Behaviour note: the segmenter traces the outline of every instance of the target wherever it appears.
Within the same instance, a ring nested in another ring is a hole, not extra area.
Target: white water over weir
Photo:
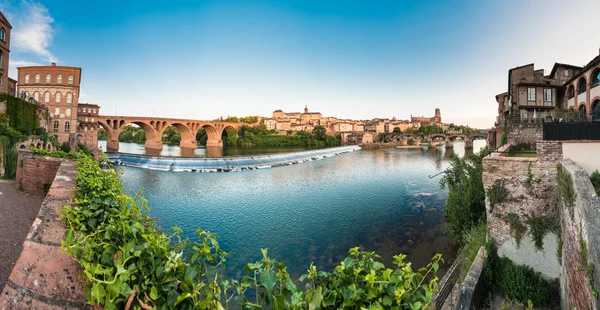
[[[156,170],[173,171],[212,172],[219,172],[242,171],[290,165],[310,161],[317,160],[346,153],[360,150],[360,146],[341,146],[314,150],[286,153],[255,155],[221,157],[207,158],[185,157],[170,157],[153,156],[119,153],[111,153],[107,154],[110,161],[118,165],[137,167]]]

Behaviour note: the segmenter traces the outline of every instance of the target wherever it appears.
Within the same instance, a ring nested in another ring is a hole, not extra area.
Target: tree
[[[460,244],[464,243],[463,237],[468,230],[486,219],[485,206],[485,194],[482,179],[482,158],[488,154],[488,150],[484,150],[478,155],[472,155],[467,159],[462,159],[455,156],[452,158],[451,165],[445,170],[445,174],[440,183],[442,189],[448,189],[449,193],[444,208],[445,219],[450,233],[456,242]]]
[[[105,128],[99,128],[97,133],[98,135],[98,140],[107,140],[107,134],[105,130],[103,129]]]
[[[401,129],[398,127],[394,127],[393,132],[394,133],[401,133]]]
[[[319,140],[326,140],[327,136],[325,127],[321,126],[315,126],[312,132],[313,136],[317,138]]]

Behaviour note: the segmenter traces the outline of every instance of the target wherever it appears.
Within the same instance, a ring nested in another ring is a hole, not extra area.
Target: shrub
[[[529,234],[534,241],[536,250],[543,250],[543,239],[545,235],[549,232],[553,232],[560,236],[560,224],[558,216],[539,216],[528,220],[527,223],[529,226]]]
[[[78,143],[77,146],[78,150],[83,153],[87,155],[92,155],[92,153],[86,145],[81,143]]]
[[[591,181],[595,189],[598,196],[600,196],[600,172],[597,170],[593,172],[590,178]]]
[[[527,231],[527,227],[521,223],[520,217],[518,214],[514,213],[508,213],[506,216],[505,220],[509,223],[511,233],[512,233],[514,237],[518,247],[520,246],[520,242],[523,236],[526,232]]]
[[[504,203],[506,199],[508,194],[507,191],[500,180],[497,180],[488,190],[487,192],[490,203],[492,210],[498,204]]]
[[[64,142],[60,145],[60,149],[64,152],[69,153],[71,150],[70,144],[68,142]]]
[[[460,279],[464,279],[467,273],[478,252],[481,247],[486,245],[486,226],[485,222],[481,222],[481,223],[473,227],[468,231],[464,237],[464,242],[465,244],[462,249],[462,253],[464,256],[463,270]]]

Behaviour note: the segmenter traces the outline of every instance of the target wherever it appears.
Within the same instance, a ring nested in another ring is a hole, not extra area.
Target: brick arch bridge
[[[241,125],[237,123],[183,119],[139,117],[127,116],[98,116],[98,123],[107,132],[107,151],[112,152],[118,151],[119,147],[118,137],[123,127],[130,124],[135,124],[144,130],[146,137],[145,148],[152,150],[160,150],[163,148],[162,139],[163,132],[167,127],[172,126],[176,128],[181,135],[180,148],[186,148],[193,149],[197,148],[196,134],[200,129],[204,129],[208,137],[206,147],[217,146],[224,146],[221,138],[224,131],[231,129],[239,130]]]
[[[488,133],[482,131],[477,133],[469,134],[456,133],[448,134],[440,133],[434,134],[412,133],[391,133],[385,134],[384,139],[387,141],[391,141],[403,144],[404,145],[408,144],[408,140],[412,138],[415,141],[420,141],[427,139],[430,145],[433,145],[444,142],[447,147],[452,147],[456,141],[464,141],[466,148],[473,148],[473,141],[480,139],[486,140],[489,145],[488,137]]]

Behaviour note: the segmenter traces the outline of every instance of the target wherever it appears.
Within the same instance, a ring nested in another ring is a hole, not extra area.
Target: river
[[[161,227],[180,226],[188,238],[193,238],[195,229],[200,228],[216,233],[222,246],[230,255],[227,265],[228,273],[239,278],[244,265],[261,259],[260,248],[269,248],[269,255],[284,262],[292,276],[297,277],[306,271],[312,261],[320,269],[330,270],[346,256],[349,248],[357,245],[381,255],[386,265],[391,265],[393,255],[404,252],[417,268],[426,265],[434,254],[441,252],[449,263],[456,254],[450,238],[444,230],[442,209],[447,195],[439,186],[440,177],[428,178],[446,169],[453,154],[464,156],[465,149],[458,143],[453,149],[431,148],[368,150],[352,152],[316,161],[281,167],[229,173],[201,173],[162,171],[123,166],[122,180],[127,192],[133,195],[142,188],[152,210],[150,215],[160,218]],[[476,150],[482,146],[480,141],[476,141]]]

